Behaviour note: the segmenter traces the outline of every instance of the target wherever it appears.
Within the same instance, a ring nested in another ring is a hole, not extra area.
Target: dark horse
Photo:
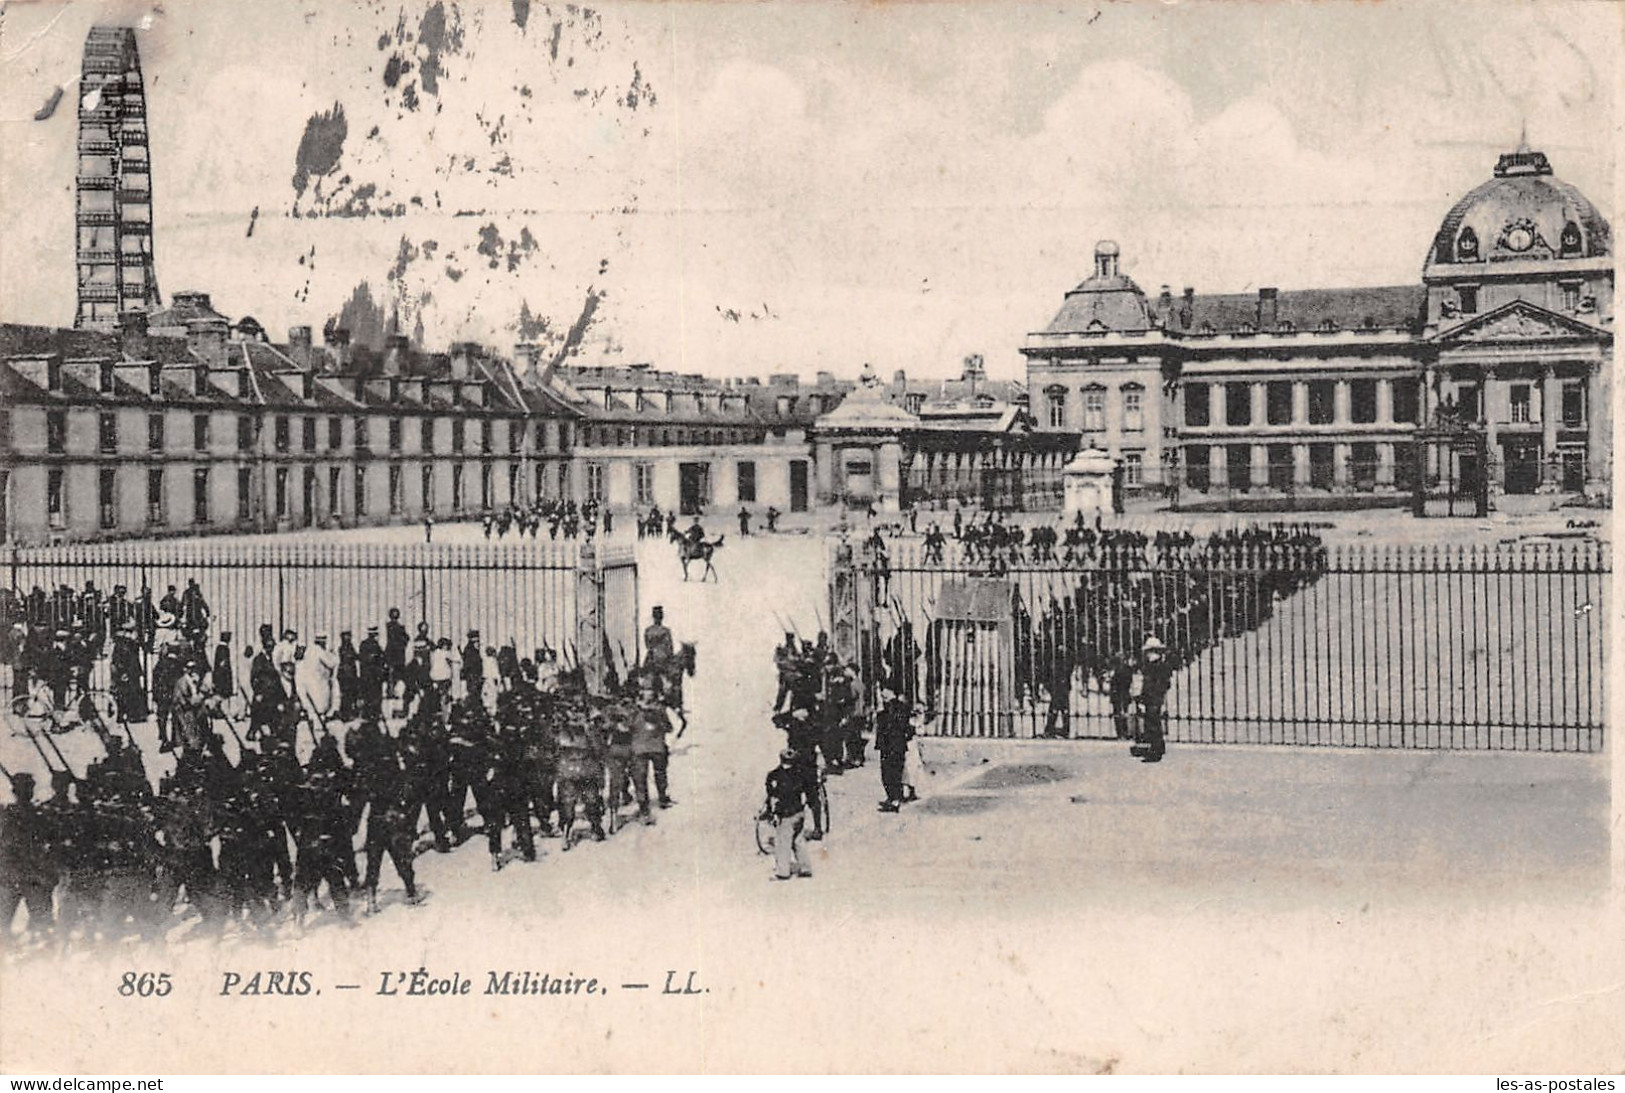
[[[715,541],[695,541],[678,536],[678,552],[685,583],[689,578],[689,564],[694,561],[704,561],[704,568],[701,578],[702,582],[708,578],[719,579],[713,564],[713,556],[724,544],[724,536],[719,535]]]

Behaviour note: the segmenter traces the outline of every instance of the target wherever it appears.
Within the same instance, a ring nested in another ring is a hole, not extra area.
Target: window
[[[198,525],[206,525],[210,523],[209,488],[209,470],[205,468],[199,468],[194,471],[193,480],[194,523]]]
[[[252,515],[252,469],[247,467],[239,467],[237,471],[237,516],[240,521],[248,521]]]
[[[1331,490],[1335,482],[1334,447],[1331,443],[1316,443],[1310,445],[1310,487],[1320,490]]]
[[[1417,380],[1408,377],[1392,381],[1392,414],[1394,422],[1413,424],[1419,421],[1419,389]]]
[[[1478,287],[1474,285],[1462,285],[1457,288],[1459,311],[1463,314],[1475,314],[1478,309]]]
[[[354,515],[359,518],[367,514],[366,473],[366,466],[355,466],[353,480],[353,507]]]
[[[517,463],[511,463],[508,469],[508,498],[511,503],[517,503],[521,497],[520,476],[521,466]]]
[[[113,529],[117,522],[117,508],[116,471],[112,468],[101,468],[99,472],[98,487],[98,502],[100,525],[101,529]]]
[[[1293,483],[1294,462],[1291,444],[1272,444],[1267,446],[1268,484],[1272,490],[1284,492],[1290,490]]]
[[[280,415],[275,418],[274,435],[275,451],[280,452],[287,452],[291,444],[291,432],[290,419],[285,415]],[[279,516],[284,514],[280,506],[278,512]]]
[[[388,448],[390,452],[400,452],[402,447],[402,421],[398,418],[391,418],[388,423]],[[360,435],[358,431],[358,448],[360,445]]]
[[[338,451],[342,446],[342,418],[335,416],[328,418],[328,451]],[[358,419],[358,426],[362,420]]]
[[[742,461],[737,464],[738,498],[741,503],[754,503],[757,499],[756,463],[752,461]]]
[[[52,468],[47,473],[47,510],[49,527],[59,529],[66,526],[64,471],[59,468]]]
[[[493,478],[491,465],[487,463],[480,466],[481,486],[480,490],[481,498],[480,504],[482,509],[490,509],[493,504]]]
[[[508,424],[508,449],[510,453],[518,453],[522,451],[526,428],[526,422],[516,419],[509,419]]]
[[[67,419],[65,411],[56,410],[47,412],[47,452],[58,454],[65,452],[67,433]]]
[[[98,368],[98,389],[100,393],[107,394],[113,393],[115,386],[115,378],[114,363],[110,361],[101,361]]]
[[[1561,284],[1562,302],[1562,310],[1573,312],[1578,310],[1580,302],[1581,284],[1577,282],[1565,282]]]
[[[421,433],[420,446],[423,453],[428,454],[434,452],[435,423],[432,418],[424,417],[421,422]]]
[[[1349,478],[1356,490],[1362,492],[1370,492],[1375,489],[1378,464],[1377,444],[1368,442],[1355,442],[1350,449]]]
[[[1510,419],[1512,423],[1528,423],[1531,419],[1531,384],[1512,384],[1509,389]]]
[[[641,507],[653,504],[654,494],[654,469],[651,463],[642,462],[634,464],[634,496],[635,504]]]
[[[237,446],[240,451],[251,451],[254,445],[255,429],[255,421],[252,415],[244,414],[237,417]]]
[[[460,418],[452,420],[451,427],[451,447],[453,452],[464,452],[466,437],[466,422]]]
[[[602,463],[586,463],[586,496],[588,500],[601,500],[604,492],[604,468]]]
[[[1211,452],[1208,445],[1189,445],[1184,450],[1186,470],[1185,475],[1185,483],[1188,488],[1206,493],[1211,487]]]
[[[1478,241],[1475,232],[1470,228],[1465,228],[1458,237],[1457,248],[1457,258],[1462,261],[1476,261],[1478,257]]]
[[[208,450],[210,442],[210,420],[208,414],[195,414],[194,419],[194,450],[202,452]]]
[[[403,474],[401,466],[393,463],[389,468],[388,475],[388,497],[389,511],[391,515],[399,515],[403,508]]]
[[[1064,390],[1055,390],[1047,393],[1048,416],[1048,427],[1059,429],[1064,428],[1066,424],[1066,399]]]
[[[1251,384],[1244,382],[1233,382],[1225,384],[1226,424],[1232,427],[1251,425]]]
[[[1143,451],[1124,451],[1123,456],[1124,474],[1123,478],[1125,486],[1138,486],[1142,484],[1143,474]]]
[[[1308,412],[1309,424],[1314,425],[1332,424],[1335,419],[1335,381],[1311,381],[1308,385]]]
[[[1196,382],[1184,384],[1184,424],[1190,427],[1207,427],[1210,423],[1210,396],[1208,384]]]
[[[459,463],[452,466],[452,511],[457,514],[463,511],[465,504],[464,473],[464,466]]]
[[[330,467],[328,474],[328,501],[330,517],[336,519],[340,517],[342,512],[341,500],[342,492],[342,473],[340,467]]]
[[[1123,427],[1125,431],[1140,431],[1144,430],[1143,402],[1144,390],[1136,384],[1122,388],[1123,412]]]
[[[1560,257],[1579,257],[1581,250],[1582,240],[1579,228],[1573,221],[1566,223],[1560,235]]]
[[[426,513],[435,511],[435,478],[433,466],[424,466],[421,470],[421,500],[423,509]]]
[[[160,413],[148,414],[148,450],[156,452],[163,450],[165,442],[165,417]]]
[[[277,467],[275,473],[274,499],[275,503],[275,515],[278,520],[286,520],[289,515],[288,467]]]
[[[1584,390],[1582,384],[1575,382],[1565,382],[1562,387],[1561,424],[1567,428],[1579,428],[1584,426]]]
[[[164,482],[164,471],[160,468],[149,469],[147,476],[147,494],[148,524],[155,526],[163,526],[167,521]]]
[[[315,452],[317,445],[317,420],[312,417],[303,418],[302,432],[302,447],[305,452]]]
[[[1087,432],[1096,432],[1105,430],[1105,388],[1093,386],[1083,389],[1084,411],[1083,429]]]
[[[1464,421],[1475,422],[1480,419],[1479,398],[1478,386],[1472,384],[1463,384],[1457,386],[1456,393],[1457,409],[1459,417]]]
[[[118,446],[118,438],[117,417],[115,413],[105,412],[99,415],[99,447],[101,452],[107,454],[116,454]]]
[[[364,416],[355,416],[353,423],[353,444],[356,452],[370,452],[370,436],[369,419]],[[335,447],[340,446],[336,442]]]
[[[1225,447],[1228,481],[1228,487],[1235,492],[1247,492],[1251,486],[1251,445],[1243,444],[1233,444]]]
[[[47,365],[47,386],[50,391],[57,392],[62,390],[62,365],[59,359],[51,359]]]
[[[907,411],[918,416],[922,411],[925,398],[924,393],[918,392],[910,392],[905,398]],[[1062,396],[1063,400],[1064,405],[1064,396]]]
[[[571,500],[573,493],[573,482],[570,472],[569,463],[560,462],[557,469],[558,479],[558,497],[562,500]]]
[[[1377,418],[1376,393],[1376,381],[1371,379],[1356,379],[1349,382],[1351,422],[1358,424],[1373,424]]]
[[[1269,381],[1266,390],[1266,419],[1268,424],[1273,426],[1286,425],[1292,423],[1293,384],[1289,381]]]
[[[493,449],[493,423],[489,420],[481,420],[480,427],[481,451],[487,454],[491,453]]]

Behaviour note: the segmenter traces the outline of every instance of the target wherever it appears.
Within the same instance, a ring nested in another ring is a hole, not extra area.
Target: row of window
[[[318,493],[319,474],[317,468],[306,466],[300,479],[303,503],[296,509],[292,506],[293,468],[279,467],[271,470],[271,510],[280,522],[300,517],[308,527],[324,504],[330,518],[343,516],[344,468],[327,467],[325,495]],[[105,466],[98,471],[98,525],[106,531],[119,527],[119,469]],[[162,527],[169,523],[169,498],[164,467],[146,470],[147,526]],[[53,467],[46,472],[46,516],[52,528],[66,528],[69,504],[65,470]],[[212,468],[197,468],[192,471],[192,523],[206,527],[214,522],[211,488]],[[236,520],[250,522],[256,514],[253,467],[239,467],[236,471]],[[350,468],[352,515],[359,518],[369,515],[367,466]],[[396,516],[404,512],[404,469],[398,465],[388,467],[388,512]],[[467,506],[465,467],[452,466],[450,513],[463,513]],[[421,467],[420,495],[424,512],[438,513],[434,467]],[[480,507],[487,510],[494,505],[494,469],[489,465],[480,466]],[[508,467],[509,499],[521,497],[520,465],[514,464]],[[559,483],[563,494],[569,493],[562,466]],[[539,475],[536,484],[536,499],[543,497],[543,482]]]
[[[68,427],[67,410],[47,411],[47,451],[58,454],[66,452]],[[115,455],[119,450],[119,418],[115,412],[101,412],[98,424],[99,452]],[[236,446],[239,451],[253,451],[258,435],[258,417],[241,413],[236,420]],[[166,451],[167,415],[155,412],[147,418],[147,448],[155,452]],[[192,445],[194,451],[208,451],[212,443],[213,414],[193,414]],[[275,451],[291,452],[294,418],[279,414],[273,421]],[[302,452],[316,453],[321,420],[313,417],[300,418]],[[333,416],[326,418],[327,452],[337,452],[343,449],[343,417]],[[468,447],[467,421],[453,418],[450,422],[450,451],[463,453]],[[434,418],[421,418],[419,438],[422,452],[435,452],[437,430]],[[489,455],[494,449],[494,429],[492,420],[478,421],[478,445],[481,452]],[[355,449],[362,452],[370,451],[369,418],[354,418]],[[388,449],[394,453],[403,450],[403,419],[393,418],[388,421]],[[526,429],[521,423],[510,423],[508,451],[514,454],[522,451]]]
[[[760,429],[733,427],[707,428],[687,427],[615,426],[589,426],[583,426],[582,443],[584,447],[630,447],[744,444],[759,444],[765,442],[765,432]],[[776,435],[783,436],[783,430],[776,430]]]
[[[632,464],[633,504],[638,507],[655,505],[654,464],[640,461]],[[737,500],[741,503],[755,503],[757,499],[757,486],[756,463],[752,461],[738,461],[736,465]],[[585,493],[587,499],[601,502],[607,500],[606,464],[594,461],[585,464]]]
[[[1129,384],[1121,387],[1122,412],[1121,431],[1135,432],[1144,430],[1144,388],[1137,384]],[[1091,386],[1083,389],[1083,417],[1082,430],[1087,433],[1106,430],[1106,387]],[[1063,390],[1048,390],[1047,395],[1048,421],[1050,428],[1068,428],[1067,404],[1068,394]]]
[[[1264,413],[1262,421],[1255,421],[1253,410],[1253,390],[1258,385],[1250,381],[1215,384],[1191,382],[1184,385],[1184,424],[1190,427],[1206,427],[1220,423],[1214,420],[1212,390],[1217,387],[1221,391],[1225,426],[1240,427],[1264,424],[1275,426],[1295,424],[1295,381],[1269,381],[1264,384]],[[1339,381],[1314,380],[1306,382],[1306,423],[1312,425],[1329,425],[1337,422],[1336,388]],[[1347,381],[1349,396],[1349,422],[1356,424],[1375,424],[1378,420],[1378,380],[1356,379]],[[1416,379],[1392,380],[1391,420],[1396,423],[1413,424],[1419,422],[1420,390]]]
[[[1185,462],[1184,485],[1191,489],[1208,492],[1215,484],[1214,463],[1222,461],[1226,476],[1226,487],[1235,492],[1245,492],[1254,487],[1285,491],[1304,484],[1313,489],[1331,490],[1337,482],[1336,446],[1331,443],[1312,443],[1307,445],[1308,483],[1298,483],[1296,476],[1296,458],[1291,444],[1267,444],[1264,480],[1260,483],[1253,482],[1252,445],[1186,445],[1183,450]],[[1362,442],[1351,444],[1344,466],[1345,481],[1357,491],[1374,491],[1382,463],[1377,443]],[[1415,471],[1415,446],[1409,443],[1393,443],[1391,468],[1395,487],[1402,490],[1411,488]]]

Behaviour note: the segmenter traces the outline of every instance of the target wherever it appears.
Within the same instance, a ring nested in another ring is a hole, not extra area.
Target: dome
[[[1556,178],[1545,154],[1521,146],[1517,151],[1501,155],[1492,179],[1473,189],[1450,210],[1439,230],[1425,266],[1523,260],[1599,258],[1611,255],[1611,226],[1590,201],[1574,187]]]
[[[1151,328],[1150,312],[1143,292],[1133,280],[1119,271],[1120,249],[1115,241],[1100,240],[1094,250],[1094,273],[1065,296],[1063,306],[1046,329],[1046,333],[1072,333],[1141,332]]]
[[[1120,250],[1119,246],[1115,241],[1109,240],[1100,240],[1095,247],[1095,255],[1098,257],[1116,257],[1120,255]]]

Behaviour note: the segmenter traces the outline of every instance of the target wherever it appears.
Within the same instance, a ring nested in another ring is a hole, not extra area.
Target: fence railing
[[[1028,555],[968,558],[950,541],[941,562],[915,538],[852,551],[851,580],[834,575],[834,616],[854,618],[859,668],[872,696],[882,685],[899,689],[928,711],[923,732],[936,735],[1114,737],[1146,638],[1163,641],[1175,669],[1165,708],[1170,739],[1197,742],[1580,752],[1601,751],[1605,729],[1605,625],[1611,563],[1606,545],[1587,541],[1470,546],[1169,545],[1121,546],[1035,561]]]
[[[102,646],[92,668],[92,687],[107,686],[110,623],[115,615],[155,619],[169,591],[181,599],[193,579],[209,609],[208,641],[230,632],[234,656],[256,643],[260,626],[297,630],[303,642],[325,632],[336,651],[341,632],[350,631],[359,646],[371,624],[383,631],[391,608],[411,635],[424,622],[434,638],[448,637],[460,648],[471,630],[480,630],[482,644],[501,646],[512,640],[523,658],[544,646],[559,652],[561,660],[613,665],[628,637],[627,657],[637,657],[636,561],[576,543],[394,544],[292,543],[248,544],[196,540],[183,542],[129,542],[12,549],[0,554],[0,630],[6,634],[0,653],[0,690],[10,689],[19,650],[13,624],[21,621],[28,630],[64,631]],[[124,586],[130,607],[114,607],[109,600],[117,586]],[[583,611],[582,595],[594,595],[593,611]],[[150,595],[151,613],[137,606]],[[88,581],[97,595],[85,596]]]

